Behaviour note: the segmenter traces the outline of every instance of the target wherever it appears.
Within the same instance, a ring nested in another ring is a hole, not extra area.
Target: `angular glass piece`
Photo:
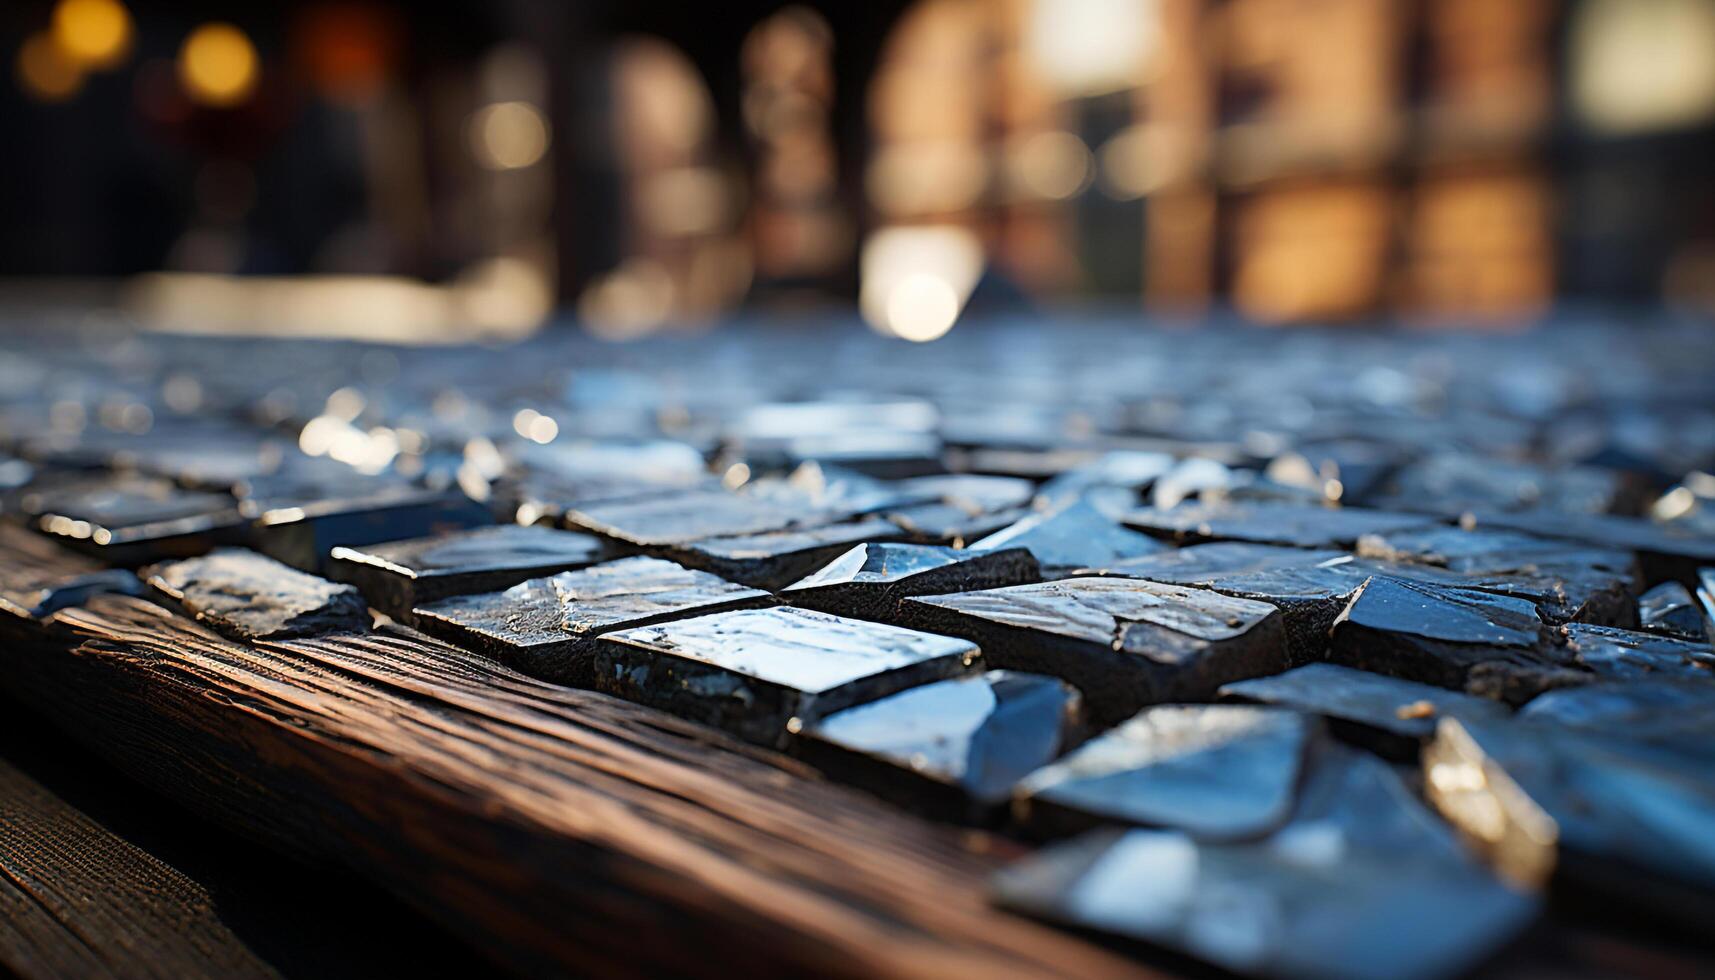
[[[1631,551],[1638,556],[1645,583],[1669,580],[1692,581],[1701,565],[1715,565],[1715,538],[1678,527],[1639,518],[1599,514],[1574,514],[1529,511],[1509,513],[1480,512],[1467,516],[1466,523],[1478,529],[1495,528],[1515,530],[1541,537],[1578,542],[1605,549]]]
[[[1429,511],[1455,516],[1470,510],[1521,511],[1596,514],[1609,513],[1621,508],[1631,495],[1624,475],[1615,470],[1581,466],[1553,468],[1470,453],[1438,453],[1406,465],[1388,481],[1387,491],[1376,496],[1377,505]]]
[[[946,503],[930,503],[888,512],[887,517],[915,541],[927,543],[941,543],[957,547],[995,533],[1032,513],[1028,508],[1021,507],[1002,511],[973,513],[958,505]]]
[[[961,674],[971,669],[981,655],[976,646],[963,640],[787,607],[775,607],[702,616],[604,634],[591,652],[590,686],[694,720],[722,727],[743,738],[763,744],[783,745],[788,735],[829,714],[921,684]]]
[[[1279,503],[1221,502],[1213,503],[1185,503],[1166,509],[1144,508],[1129,512],[1123,522],[1146,532],[1183,541],[1230,540],[1308,548],[1351,548],[1362,535],[1433,525],[1437,519],[1416,514],[1348,508],[1334,508]]]
[[[1288,665],[1280,614],[1269,604],[1186,587],[1126,579],[1075,578],[1046,583],[905,599],[900,608],[904,621],[916,627],[966,637],[981,646],[990,665],[1060,677],[1079,687],[1097,724],[1113,724],[1148,704],[1207,698],[1225,682],[1280,672]]]
[[[794,743],[795,751],[847,783],[855,783],[909,807],[943,818],[978,820],[1008,798],[1018,780],[1055,759],[1077,736],[1081,718],[1079,694],[1062,680],[998,670],[934,683],[831,714],[806,728]]]
[[[442,536],[395,541],[367,547],[337,547],[332,550],[330,571],[334,578],[358,585],[373,606],[399,619],[408,619],[412,608],[444,597],[496,591],[529,579],[594,563],[606,555],[607,546],[594,536],[544,527],[512,524],[458,531]]]
[[[855,521],[756,534],[709,538],[669,549],[669,555],[687,565],[706,570],[731,580],[765,589],[778,589],[799,578],[858,542],[899,538],[903,532],[894,523],[877,517]]]
[[[1504,884],[1471,860],[1385,764],[1355,751],[1321,752],[1292,821],[1266,840],[1253,843],[1209,843],[1172,831],[1103,829],[1045,849],[1001,872],[994,886],[1001,903],[1052,920],[1153,943],[1239,973],[1316,980],[1326,977],[1431,980],[1463,974],[1516,936],[1537,916],[1538,901]]]
[[[1715,569],[1704,568],[1699,571],[1695,598],[1703,617],[1705,637],[1715,643]]]
[[[794,605],[864,619],[891,619],[897,615],[899,603],[904,597],[997,587],[1038,581],[1040,576],[1034,559],[1025,550],[1016,548],[982,553],[930,545],[899,543],[869,543],[852,548],[815,573],[781,590],[781,597]]]
[[[1708,642],[1710,638],[1707,634],[1701,609],[1689,591],[1680,582],[1665,582],[1645,592],[1638,600],[1640,627],[1644,631],[1683,640]]]
[[[1037,490],[1038,503],[1057,509],[1067,507],[1082,499],[1093,490],[1116,488],[1134,492],[1140,491],[1174,468],[1175,460],[1169,453],[1160,452],[1119,450],[1106,453],[1099,457],[1054,475]]]
[[[1239,476],[1233,469],[1214,459],[1194,456],[1180,461],[1154,481],[1150,491],[1150,503],[1153,508],[1162,510],[1178,507],[1181,503],[1206,494],[1215,494],[1233,487]]]
[[[1334,663],[1517,703],[1552,687],[1592,680],[1594,676],[1579,669],[1555,632],[1544,625],[1533,603],[1520,599],[1375,575],[1366,581],[1331,628],[1328,659]]]
[[[688,569],[669,561],[647,557],[632,557],[523,582],[501,592],[447,598],[418,607],[412,613],[417,627],[430,634],[483,652],[523,672],[555,682],[589,685],[591,668],[585,655],[591,640],[602,633],[670,619],[762,604],[771,600],[766,592],[731,583],[709,573]]]
[[[321,571],[330,566],[332,549],[339,547],[363,547],[390,541],[443,535],[451,531],[494,524],[491,511],[459,492],[426,489],[384,481],[347,484],[348,493],[321,496],[314,486],[267,489],[247,504],[265,508],[258,512],[254,533],[260,551],[282,562],[304,570]]]
[[[1328,630],[1363,580],[1336,566],[1350,561],[1343,552],[1235,542],[1218,542],[1164,551],[1139,558],[1112,563],[1100,569],[1100,574],[1200,587],[1231,596],[1267,602],[1282,610],[1291,662],[1298,665],[1320,659],[1327,642]]]
[[[1267,477],[1283,485],[1311,491],[1328,501],[1366,502],[1383,480],[1389,477],[1411,454],[1402,446],[1359,438],[1355,439],[1330,439],[1299,443],[1294,449],[1276,456],[1265,470]]]
[[[1558,712],[1524,712],[1521,723],[1480,723],[1454,719],[1444,721],[1424,757],[1426,790],[1432,802],[1503,870],[1519,880],[1539,882],[1554,878],[1603,881],[1612,899],[1641,904],[1700,929],[1707,923],[1708,892],[1715,887],[1715,783],[1709,778],[1715,755],[1709,751],[1710,701],[1705,697],[1700,705],[1680,702],[1676,712],[1702,716],[1684,737],[1659,731],[1650,739],[1628,737],[1624,729],[1576,727],[1555,723]],[[1552,696],[1563,700],[1590,699],[1590,693],[1570,691]]]
[[[799,466],[783,479],[761,479],[747,482],[741,492],[763,499],[782,500],[801,506],[806,500],[811,506],[827,510],[863,514],[936,501],[941,498],[933,486],[914,488],[914,481],[888,481],[830,464],[811,462]]]
[[[1546,567],[1579,567],[1631,575],[1635,570],[1635,559],[1628,551],[1597,547],[1507,530],[1474,530],[1456,526],[1440,525],[1431,527],[1363,535],[1354,552],[1360,557],[1431,565],[1457,572],[1480,573],[1506,573]]]
[[[919,541],[959,546],[994,532],[1026,516],[1035,488],[1031,481],[1019,478],[966,474],[954,474],[899,481],[900,486],[913,492],[934,494],[935,501],[888,511],[886,516]]]
[[[1715,766],[1715,685],[1672,679],[1637,681],[1608,681],[1547,692],[1519,709],[1519,719],[1588,730],[1594,736],[1654,743],[1685,757],[1703,759]]]
[[[1080,569],[1099,568],[1163,551],[1167,547],[1153,538],[1120,526],[1105,516],[1087,501],[1080,498],[1056,511],[1033,514],[968,546],[971,551],[987,551],[1005,548],[1024,548],[1029,550],[1049,577],[1067,577]]]
[[[1715,653],[1706,641],[1688,641],[1662,635],[1574,623],[1565,627],[1568,644],[1576,664],[1606,679],[1627,680],[1678,678],[1715,682]]]
[[[1453,692],[1437,687],[1327,663],[1314,663],[1272,676],[1223,685],[1219,693],[1222,697],[1277,705],[1333,719],[1335,732],[1386,754],[1414,758],[1418,740],[1433,736],[1438,719],[1444,716],[1486,718],[1506,717],[1510,711],[1496,701]]]
[[[1088,742],[1059,761],[1034,772],[1018,785],[1014,814],[1035,834],[1053,837],[1109,822],[1178,829],[1209,840],[1254,837],[1277,827],[1290,813],[1302,761],[1316,727],[1314,718],[1283,708],[1237,705],[1165,705],[1153,707]]]
[[[18,492],[10,510],[30,518],[35,527],[66,545],[95,554],[108,564],[133,565],[159,559],[200,554],[217,545],[234,543],[242,538],[245,529],[234,499],[230,495],[185,489],[163,479],[130,474],[80,475],[48,475]]]
[[[1628,628],[1636,624],[1637,561],[1629,552],[1561,542],[1515,532],[1495,530],[1476,531],[1453,527],[1433,528],[1364,536],[1357,545],[1358,565],[1396,577],[1409,578],[1530,599],[1550,622],[1580,621]]]
[[[818,526],[843,515],[821,513],[806,509],[788,510],[765,501],[718,490],[700,490],[598,503],[569,510],[564,517],[571,526],[640,547],[672,547],[710,538],[733,537]]]
[[[148,584],[173,600],[189,614],[224,635],[241,640],[277,640],[331,633],[363,632],[369,628],[370,618],[364,599],[352,585],[334,583],[312,576],[250,551],[239,549],[221,549],[201,557],[155,566],[142,572]]]

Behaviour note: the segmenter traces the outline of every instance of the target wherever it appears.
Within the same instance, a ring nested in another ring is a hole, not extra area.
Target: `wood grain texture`
[[[949,832],[818,780],[789,760],[743,746],[709,730],[631,704],[528,679],[472,654],[405,632],[240,646],[141,599],[102,597],[53,617],[43,642],[18,645],[3,676],[6,687],[41,706],[135,777],[224,822],[303,854],[356,867],[457,931],[488,955],[525,973],[722,973],[932,976],[1124,975],[1139,968],[1075,939],[988,907],[982,890],[996,861]]]
[[[4,760],[0,760],[0,971],[43,980],[66,977],[109,978],[264,978],[278,975],[220,920],[211,897],[198,883],[110,831]]]

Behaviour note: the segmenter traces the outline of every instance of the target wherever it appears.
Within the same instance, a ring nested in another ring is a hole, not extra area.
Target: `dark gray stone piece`
[[[1596,467],[1548,467],[1471,453],[1438,453],[1406,465],[1388,481],[1387,493],[1376,496],[1376,505],[1431,511],[1454,516],[1469,510],[1593,514],[1611,513],[1628,502],[1632,492],[1623,473]]]
[[[593,685],[587,654],[591,640],[605,632],[718,611],[760,605],[772,600],[766,592],[731,583],[705,572],[685,568],[669,561],[642,556],[622,559],[542,578],[530,579],[501,592],[452,597],[417,607],[412,614],[416,626],[429,634],[483,652],[523,672],[552,681],[584,686]]]
[[[1514,513],[1482,512],[1466,515],[1463,522],[1477,529],[1498,528],[1520,531],[1541,537],[1579,542],[1610,550],[1627,550],[1637,554],[1644,583],[1652,584],[1668,580],[1677,580],[1690,585],[1701,566],[1715,565],[1715,538],[1669,524],[1659,523],[1640,518],[1600,514],[1574,514],[1528,511]]]
[[[1521,708],[1517,716],[1522,720],[1585,730],[1594,737],[1650,743],[1682,757],[1715,766],[1715,684],[1663,679],[1655,680],[1607,681],[1547,692]]]
[[[588,686],[727,730],[749,741],[780,747],[792,735],[827,715],[920,685],[971,671],[981,656],[976,645],[958,639],[788,607],[774,607],[700,616],[604,634],[590,651]]]
[[[1425,789],[1436,807],[1509,876],[1521,881],[1600,889],[1608,900],[1634,903],[1699,929],[1706,925],[1715,884],[1715,783],[1709,777],[1715,756],[1707,750],[1710,715],[1704,706],[1701,730],[1690,738],[1631,738],[1621,729],[1594,730],[1554,723],[1548,712],[1523,712],[1519,723],[1499,723],[1446,719],[1424,755]],[[1680,714],[1694,709],[1681,703]]]
[[[903,620],[914,627],[966,637],[982,647],[989,665],[1061,677],[1079,688],[1097,725],[1124,720],[1146,704],[1209,698],[1222,683],[1279,672],[1288,665],[1279,611],[1269,604],[1181,586],[1126,579],[1085,577],[972,592],[905,599],[901,606]]]
[[[705,539],[668,549],[667,554],[684,565],[709,571],[727,579],[760,588],[775,590],[787,586],[859,542],[888,540],[903,537],[903,532],[896,524],[878,517],[811,527]]]
[[[155,566],[142,572],[148,584],[181,606],[199,621],[227,636],[244,641],[290,639],[330,633],[350,633],[366,631],[371,621],[365,601],[354,586],[327,581],[291,568],[262,555],[242,549],[220,549],[205,556]]]
[[[303,570],[321,572],[330,567],[332,550],[337,547],[363,547],[390,541],[442,535],[458,530],[494,524],[494,518],[487,508],[457,491],[430,490],[407,485],[378,484],[349,496],[328,497],[289,506],[273,506],[260,512],[254,531],[259,550],[277,560]]]
[[[396,618],[407,621],[413,608],[453,595],[468,595],[501,590],[525,580],[595,563],[607,555],[606,544],[589,535],[543,527],[512,524],[458,531],[442,536],[395,541],[367,547],[337,547],[332,550],[330,572],[334,578],[357,585],[373,606]]]
[[[891,621],[899,617],[899,603],[906,597],[975,590],[1036,582],[1040,577],[1035,559],[1023,549],[1013,548],[981,553],[932,545],[901,543],[866,543],[849,550],[813,574],[780,591],[781,598],[794,605],[857,618]]]
[[[1183,542],[1227,540],[1308,548],[1351,549],[1363,535],[1430,526],[1439,522],[1433,517],[1408,513],[1263,502],[1218,502],[1214,503],[1183,503],[1167,509],[1143,508],[1127,513],[1124,522],[1145,532]]]
[[[1543,617],[1554,624],[1575,621],[1630,628],[1637,624],[1636,593],[1638,573],[1636,560],[1630,552],[1569,543],[1503,530],[1469,530],[1448,525],[1430,528],[1364,536],[1357,545],[1358,565],[1389,575],[1522,597],[1536,603]]]
[[[1715,682],[1715,653],[1705,641],[1688,641],[1658,634],[1574,623],[1565,627],[1568,647],[1578,665],[1605,679],[1621,680],[1682,679]]]
[[[17,492],[8,509],[30,520],[34,527],[67,546],[98,556],[104,563],[129,566],[171,558],[198,555],[222,544],[237,544],[244,536],[245,524],[231,495],[186,489],[164,479],[131,474],[49,476]]]
[[[1383,762],[1349,750],[1320,754],[1292,822],[1265,840],[1253,843],[1210,843],[1173,831],[1105,829],[1046,848],[1001,872],[994,886],[1000,903],[1043,918],[1157,945],[1240,974],[1313,980],[1334,977],[1356,980],[1432,980],[1464,974],[1519,934],[1538,915],[1538,900],[1501,882],[1471,859]]]
[[[1638,600],[1639,626],[1644,631],[1683,640],[1709,642],[1701,609],[1688,589],[1679,582],[1665,582],[1644,593]]]
[[[1080,736],[1082,700],[1074,688],[1055,678],[997,670],[928,684],[832,714],[806,727],[793,744],[794,752],[847,783],[855,784],[920,812],[946,819],[985,822],[995,808],[1009,799],[1018,780],[1055,759]]]
[[[1336,734],[1393,757],[1414,758],[1419,741],[1432,737],[1440,717],[1504,718],[1511,713],[1497,702],[1415,682],[1328,663],[1317,662],[1276,675],[1223,685],[1219,693],[1223,698],[1270,704],[1325,716]]]
[[[1024,779],[1016,788],[1014,814],[1034,836],[1057,836],[1114,823],[1177,829],[1205,839],[1240,839],[1260,836],[1284,822],[1292,808],[1301,765],[1317,727],[1313,717],[1282,708],[1241,705],[1161,705],[1147,709]]]
[[[898,487],[914,494],[933,495],[933,501],[890,510],[885,515],[916,541],[961,546],[993,533],[1027,516],[1035,488],[1031,481],[1019,478],[970,474],[952,474],[899,481]]]
[[[989,551],[1007,548],[1026,548],[1035,558],[1048,578],[1068,577],[1080,569],[1105,567],[1112,564],[1161,552],[1166,546],[1149,536],[1122,527],[1104,515],[1085,499],[1081,498],[1054,511],[1033,514],[968,546],[971,551]]]
[[[671,548],[711,538],[730,538],[818,526],[841,516],[804,508],[795,509],[721,490],[694,490],[596,503],[568,510],[564,517],[569,526],[643,548]]]
[[[1533,603],[1520,599],[1375,575],[1366,581],[1331,629],[1328,658],[1331,662],[1518,704],[1549,688],[1591,680],[1595,677],[1579,668],[1563,645],[1563,638],[1543,623]]]
[[[1236,542],[1218,542],[1168,550],[1140,558],[1112,563],[1095,573],[1206,588],[1226,595],[1267,602],[1282,610],[1291,662],[1297,665],[1319,660],[1327,644],[1329,629],[1363,580],[1341,566],[1350,562],[1344,552]]]

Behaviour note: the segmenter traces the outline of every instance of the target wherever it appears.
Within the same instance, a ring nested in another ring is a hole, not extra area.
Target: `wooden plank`
[[[956,835],[824,782],[788,760],[741,745],[717,733],[628,703],[535,681],[473,655],[405,631],[242,647],[143,600],[106,596],[55,615],[41,643],[17,644],[3,677],[7,689],[36,703],[132,775],[227,824],[312,856],[340,861],[376,879],[511,967],[537,974],[595,970],[624,974],[812,971],[833,975],[1123,976],[1139,969],[1081,941],[988,907],[983,888],[1005,844],[983,835]]]
[[[10,971],[24,978],[258,978],[279,976],[218,917],[213,898],[199,883],[112,832],[4,760],[0,758],[0,974]]]

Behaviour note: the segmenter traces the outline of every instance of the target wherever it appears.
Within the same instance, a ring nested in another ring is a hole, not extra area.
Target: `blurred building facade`
[[[454,322],[516,330],[569,306],[596,329],[620,336],[714,318],[745,304],[793,308],[855,301],[877,328],[916,340],[944,334],[973,302],[1104,300],[1191,313],[1227,306],[1264,323],[1353,321],[1393,315],[1428,322],[1524,324],[1561,299],[1715,304],[1715,0],[923,0],[739,2],[714,8],[640,0],[567,5],[538,0],[426,7],[372,0],[246,5],[48,0],[7,5],[0,35],[15,67],[0,103],[12,150],[0,156],[0,274],[127,277],[129,302],[173,315],[242,316],[266,284],[273,316],[298,301],[290,277],[315,274],[321,294],[341,289],[352,318],[401,317],[401,330]],[[303,299],[304,316],[328,315],[338,304]]]

